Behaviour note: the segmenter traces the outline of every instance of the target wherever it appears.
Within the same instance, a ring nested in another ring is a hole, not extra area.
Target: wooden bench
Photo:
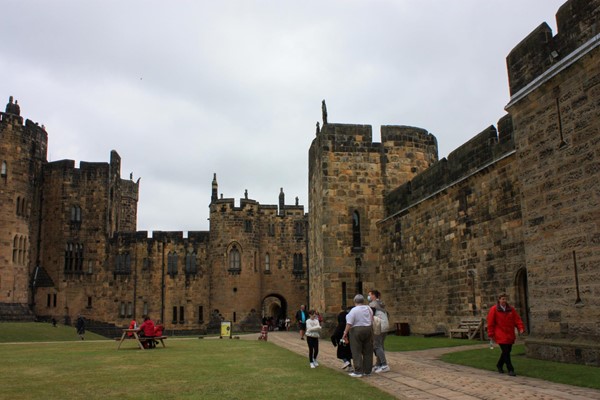
[[[469,318],[461,320],[457,328],[453,328],[449,330],[449,338],[455,338],[453,337],[473,339],[477,336],[479,336],[480,340],[484,340],[484,326],[485,326],[483,318]]]

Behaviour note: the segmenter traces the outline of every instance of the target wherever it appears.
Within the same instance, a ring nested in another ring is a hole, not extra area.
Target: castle
[[[301,302],[323,311],[326,326],[335,323],[335,315],[352,301],[354,294],[376,288],[381,291],[393,321],[407,324],[414,333],[446,332],[467,316],[484,317],[500,292],[507,292],[527,325],[526,349],[529,356],[600,366],[600,230],[598,225],[600,205],[600,53],[600,0],[568,0],[557,12],[557,35],[544,22],[512,50],[507,58],[510,95],[505,116],[439,161],[436,138],[424,129],[404,126],[381,126],[381,143],[372,142],[371,126],[330,123],[323,106],[323,121],[309,149],[309,214],[299,205],[286,205],[282,190],[278,205],[262,205],[245,197],[236,208],[233,199],[218,198],[218,181],[212,179],[209,232],[152,232],[135,232],[138,183],[120,178],[120,156],[112,151],[109,163],[81,163],[77,169],[72,161],[46,162],[47,135],[44,128],[20,117],[20,108],[11,101],[0,117],[0,214],[4,225],[0,231],[0,302],[30,309],[39,317],[56,316],[68,319],[80,313],[91,319],[124,326],[129,318],[146,313],[161,317],[169,330],[208,330],[223,318],[233,321],[237,329],[254,329],[260,316],[288,317]]]

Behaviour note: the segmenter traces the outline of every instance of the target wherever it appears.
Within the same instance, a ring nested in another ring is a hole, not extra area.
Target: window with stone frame
[[[178,257],[177,252],[173,251],[168,253],[168,259],[167,272],[169,276],[174,277],[178,272]]]
[[[131,258],[129,252],[122,252],[124,253],[117,254],[115,258],[115,268],[114,273],[118,275],[126,275],[131,274]]]
[[[186,275],[196,275],[197,273],[197,257],[195,252],[189,252],[186,254],[185,265],[185,271]]]
[[[70,220],[71,224],[81,224],[81,207],[76,205],[75,205],[71,207]]]
[[[244,223],[245,228],[245,232],[250,233],[252,232],[252,221],[250,220],[245,220]]]
[[[2,177],[6,177],[7,175],[7,162],[3,160],[0,166],[0,176]]]
[[[12,260],[13,264],[18,265],[26,265],[28,256],[27,247],[28,246],[26,237],[21,235],[15,235],[13,242],[13,253]]]
[[[269,273],[271,272],[270,261],[270,254],[268,253],[266,253],[265,258],[265,273]]]
[[[69,273],[73,272],[74,258],[74,247],[73,243],[67,243],[65,247],[64,262],[64,272]]]
[[[304,273],[303,270],[303,255],[300,253],[294,253],[293,258],[293,269],[292,271],[294,275],[301,275]]]
[[[239,250],[237,244],[234,244],[229,251],[228,256],[229,268],[228,270],[230,273],[239,274],[241,270],[241,255]]]
[[[294,225],[294,235],[298,237],[300,237],[304,235],[304,230],[303,223],[299,221],[296,221]]]
[[[270,223],[268,226],[268,235],[271,236],[275,236],[275,225],[274,223]]]
[[[177,316],[178,312],[178,308],[177,306],[173,306],[172,310],[173,310],[172,318],[172,322],[173,324],[177,324],[178,322]]]

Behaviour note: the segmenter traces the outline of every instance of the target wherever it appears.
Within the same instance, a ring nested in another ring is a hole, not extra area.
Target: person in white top
[[[350,343],[354,364],[354,371],[349,375],[353,377],[360,377],[370,375],[373,367],[373,332],[372,328],[373,318],[373,313],[370,307],[364,304],[365,300],[363,294],[357,294],[354,298],[355,307],[350,311],[346,317],[346,327],[344,331],[343,339],[348,342],[348,333],[351,332],[350,339]]]
[[[319,348],[319,339],[321,328],[315,310],[311,310],[307,313],[309,314],[309,318],[306,322],[306,330],[305,335],[308,346],[309,352],[309,360],[311,368],[315,368],[319,365],[317,359]]]

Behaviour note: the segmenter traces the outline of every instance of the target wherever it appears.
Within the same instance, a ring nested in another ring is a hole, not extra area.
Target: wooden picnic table
[[[144,349],[143,343],[150,340],[155,340],[160,341],[164,349],[166,347],[164,341],[167,337],[166,336],[152,337],[139,337],[139,329],[123,329],[123,333],[120,339],[118,337],[119,343],[117,349],[121,349],[120,348],[123,342],[127,339],[133,339],[137,342],[140,349]]]

